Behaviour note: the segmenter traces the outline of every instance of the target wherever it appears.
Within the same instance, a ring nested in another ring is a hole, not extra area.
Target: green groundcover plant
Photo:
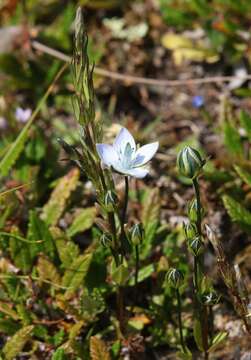
[[[193,190],[193,197],[187,205],[187,215],[182,231],[172,231],[160,222],[160,190],[147,186],[141,191],[134,188],[133,183],[143,182],[149,172],[149,161],[158,153],[159,141],[139,146],[127,128],[121,128],[113,143],[105,141],[104,126],[95,113],[95,98],[93,84],[93,67],[90,63],[87,51],[88,44],[81,8],[76,13],[75,25],[74,52],[71,65],[74,88],[72,101],[75,119],[79,126],[79,147],[74,146],[62,138],[58,139],[67,159],[73,167],[57,180],[49,198],[40,208],[32,207],[24,228],[17,221],[8,222],[10,215],[18,211],[15,192],[20,186],[1,192],[0,245],[2,258],[0,264],[0,331],[2,335],[0,348],[2,359],[107,359],[138,358],[146,351],[162,345],[167,345],[176,352],[176,358],[186,359],[199,358],[209,359],[211,355],[227,338],[227,331],[217,331],[214,321],[214,308],[221,302],[220,295],[214,287],[214,280],[206,273],[205,258],[210,242],[217,258],[218,270],[228,291],[232,304],[243,323],[244,331],[251,336],[248,293],[239,268],[229,262],[211,224],[205,224],[205,210],[201,201],[200,181],[208,160],[204,158],[198,150],[190,146],[183,147],[177,157],[177,168],[179,175]],[[5,177],[18,158],[28,138],[28,133],[38,111],[51,91],[51,86],[34,113],[19,108],[17,116],[27,121],[19,136],[6,151],[0,163],[0,171]],[[92,182],[92,202],[72,215],[68,228],[61,219],[69,200],[81,185],[83,180]],[[231,199],[224,197],[226,208],[231,209]],[[140,211],[136,214],[129,205],[130,200]],[[83,243],[77,242],[79,234],[85,234]],[[234,135],[235,131],[230,125],[224,129]],[[182,251],[178,244],[180,236],[184,241]],[[236,168],[241,177],[245,175],[243,168]],[[163,245],[163,251],[160,256],[155,250]],[[40,161],[39,157],[34,160],[35,164]],[[58,76],[66,69],[65,65]]]

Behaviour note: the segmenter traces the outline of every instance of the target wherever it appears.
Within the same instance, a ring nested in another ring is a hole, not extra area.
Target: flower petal
[[[107,166],[110,166],[114,164],[118,161],[118,156],[112,145],[106,144],[96,144],[96,148],[99,156],[103,164]]]
[[[146,168],[133,168],[131,169],[130,169],[126,171],[128,176],[129,175],[137,178],[143,178],[148,174],[149,170]]]
[[[117,152],[122,154],[123,157],[128,142],[133,150],[134,151],[136,150],[136,146],[135,141],[133,137],[130,133],[126,128],[122,128],[116,138],[113,144],[114,147]]]
[[[158,149],[159,144],[158,142],[154,142],[143,146],[141,147],[136,151],[135,158],[133,161],[133,167],[136,167],[144,165],[150,160],[151,160],[153,156],[154,156]]]

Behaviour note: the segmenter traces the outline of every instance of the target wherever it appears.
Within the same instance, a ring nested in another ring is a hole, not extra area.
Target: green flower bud
[[[188,216],[190,221],[194,223],[197,223],[198,219],[198,210],[199,212],[198,208],[197,199],[195,198],[189,203],[188,208]],[[203,210],[202,208],[200,210],[203,214]]]
[[[205,164],[205,160],[202,159],[200,154],[197,150],[192,148],[188,146],[187,146],[179,152],[177,159],[177,166],[179,170],[179,171],[182,175],[191,179],[197,177],[200,172]]]
[[[101,245],[106,248],[108,247],[112,247],[113,242],[112,235],[108,233],[103,233],[101,236],[100,241]]]
[[[117,196],[115,192],[110,190],[108,191],[107,192],[105,196],[104,203],[107,210],[109,212],[113,211],[118,199],[117,200]]]
[[[219,298],[220,298],[218,294],[216,294],[216,292],[212,290],[213,291],[208,292],[203,294],[202,297],[201,301],[206,305],[210,305],[211,306],[217,304],[219,302]]]
[[[173,288],[177,289],[182,285],[184,280],[184,276],[182,272],[179,270],[175,268],[170,268],[166,275],[166,280],[169,286]]]
[[[193,239],[199,235],[197,227],[195,223],[191,222],[187,223],[182,225],[184,226],[183,227],[186,239],[187,240]]]
[[[194,256],[198,256],[203,250],[203,243],[200,236],[197,236],[193,238],[188,240],[188,245],[189,249]]]
[[[138,245],[142,243],[144,235],[144,231],[143,227],[141,223],[140,223],[133,225],[133,226],[130,231],[131,239],[131,240],[134,245]]]

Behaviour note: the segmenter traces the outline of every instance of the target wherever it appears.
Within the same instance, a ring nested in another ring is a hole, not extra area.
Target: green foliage
[[[78,184],[79,176],[80,174],[77,168],[73,169],[66,175],[63,178],[59,179],[57,184],[51,195],[51,196],[47,204],[44,206],[42,216],[43,220],[49,225],[56,225],[63,212],[65,209],[68,200],[71,194],[76,188]]]
[[[68,230],[67,229],[67,234],[70,238],[74,236],[78,233],[83,232],[89,229],[93,225],[96,215],[96,208],[94,207],[89,207],[91,208],[87,208],[83,209],[77,214]]]
[[[224,205],[227,210],[228,213],[232,220],[233,221],[238,223],[242,228],[250,233],[251,233],[251,213],[242,205],[241,205],[239,201],[237,201],[230,196],[226,195],[223,196],[223,201]]]
[[[5,356],[6,360],[11,360],[20,354],[20,353],[26,344],[31,338],[34,327],[34,326],[30,325],[32,326],[27,326],[22,328],[15,333],[15,335],[8,340],[3,349],[3,352]]]
[[[29,240],[34,242],[29,246],[31,257],[33,259],[41,252],[48,255],[51,259],[55,259],[56,249],[53,239],[46,223],[42,220],[40,218],[35,210],[30,211],[28,230],[27,236]]]
[[[62,285],[68,288],[65,293],[65,299],[67,299],[71,297],[79,287],[81,285],[83,285],[86,276],[90,266],[92,258],[92,254],[87,253],[87,254],[80,255],[76,258],[74,260],[70,266],[70,268],[66,269],[66,270],[62,279]]]

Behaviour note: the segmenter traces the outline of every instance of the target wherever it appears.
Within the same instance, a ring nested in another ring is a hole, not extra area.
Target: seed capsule
[[[188,240],[188,245],[189,249],[194,256],[198,256],[203,250],[203,243],[200,236],[196,236],[195,238],[191,239]]]
[[[111,234],[107,233],[103,233],[101,236],[100,241],[101,245],[106,248],[108,247],[112,247],[112,241],[113,243],[112,239],[113,241]]]
[[[195,223],[191,222],[190,222],[186,224],[184,222],[183,227],[184,231],[186,239],[186,240],[190,240],[193,239],[199,235],[197,227]]]
[[[166,275],[166,280],[169,286],[170,286],[173,288],[178,289],[182,284],[184,280],[184,276],[182,272],[179,270],[175,268],[170,268]]]
[[[177,166],[179,170],[179,171],[182,175],[191,179],[197,177],[200,172],[205,164],[205,160],[202,159],[200,153],[195,149],[189,146],[187,146],[179,152],[177,159]]]
[[[111,190],[107,191],[107,192],[105,196],[104,203],[107,210],[109,212],[113,211],[118,199],[117,200],[117,196],[115,192]]]
[[[130,231],[131,236],[131,240],[134,245],[138,245],[142,243],[144,235],[144,231],[143,227],[141,223],[134,224]]]
[[[197,223],[198,219],[198,210],[199,212],[198,206],[197,199],[194,198],[189,204],[188,207],[188,216],[190,221],[194,223]],[[203,213],[204,213],[203,209],[201,207],[200,211]]]

